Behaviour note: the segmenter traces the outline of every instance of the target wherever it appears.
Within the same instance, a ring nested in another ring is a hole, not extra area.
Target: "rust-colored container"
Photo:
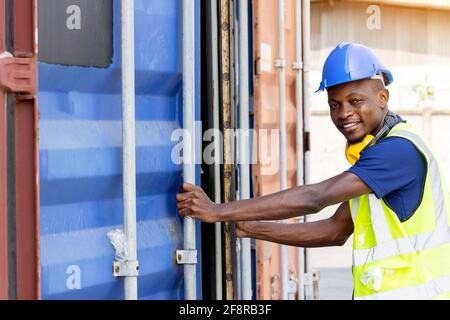
[[[278,22],[278,0],[255,0],[253,6],[254,28],[254,55],[256,64],[254,83],[255,115],[255,128],[258,133],[262,129],[267,129],[268,138],[267,145],[276,132],[271,133],[271,129],[279,129],[279,101],[278,70],[274,66],[274,62],[278,57],[278,32],[277,28]],[[287,165],[287,188],[294,187],[296,183],[296,135],[295,78],[295,72],[292,68],[295,58],[295,0],[285,0],[285,29],[286,87],[287,153],[286,157]],[[257,299],[281,299],[280,246],[269,242],[257,241],[256,248],[256,281]],[[253,168],[253,183],[255,196],[261,196],[280,191],[280,171],[277,167],[279,162],[279,145],[278,140],[271,152],[272,157],[266,162],[261,156],[261,151],[265,142],[259,138],[257,147],[258,157],[258,162]],[[298,281],[297,271],[297,249],[289,246],[289,260],[288,265],[290,278]]]
[[[7,258],[8,254],[7,245],[7,200],[6,193],[7,195],[6,158],[7,154],[6,145],[6,92],[0,85],[0,299],[8,299],[8,262]],[[0,55],[4,53],[5,49],[5,23],[0,23]],[[0,0],[0,21],[5,21],[5,0]]]
[[[0,0],[0,69],[0,230],[0,299],[34,299],[39,298],[38,225],[38,210],[39,206],[37,152],[37,105],[35,96],[37,72],[36,63],[36,0],[25,0],[8,2],[11,8],[6,9],[6,0]],[[7,43],[6,38],[14,40]],[[11,29],[5,29],[7,25]]]

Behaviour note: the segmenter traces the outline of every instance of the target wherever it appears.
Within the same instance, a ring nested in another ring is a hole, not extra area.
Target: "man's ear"
[[[389,100],[389,94],[390,94],[388,89],[384,88],[385,89],[380,90],[378,94],[378,98],[380,103],[380,105],[383,109],[387,107]]]

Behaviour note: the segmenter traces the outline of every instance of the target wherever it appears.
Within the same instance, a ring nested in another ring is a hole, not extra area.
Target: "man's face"
[[[338,129],[345,137],[350,142],[356,142],[361,140],[369,133],[374,135],[383,125],[383,120],[387,110],[387,104],[389,97],[389,92],[383,86],[380,80],[359,80],[335,86],[328,88],[328,101],[330,109],[330,115],[333,122]]]

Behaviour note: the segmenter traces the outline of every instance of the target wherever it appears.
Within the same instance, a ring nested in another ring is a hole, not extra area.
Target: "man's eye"
[[[337,109],[338,105],[337,107],[337,104],[330,104],[329,106],[331,110],[333,110]]]
[[[357,104],[363,101],[360,99],[352,99],[352,101],[350,101],[354,104]]]

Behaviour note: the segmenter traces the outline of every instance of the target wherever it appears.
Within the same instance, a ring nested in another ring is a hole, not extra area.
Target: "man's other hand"
[[[235,224],[236,228],[236,237],[241,238],[243,238],[248,237],[247,228],[252,223],[250,222],[238,222]]]
[[[211,223],[220,221],[220,211],[221,205],[216,203],[212,202],[209,198],[205,193],[202,188],[189,183],[183,183],[181,189],[181,193],[176,195],[177,207],[179,210],[179,214],[183,217],[189,216],[194,219],[197,219],[203,222]]]

